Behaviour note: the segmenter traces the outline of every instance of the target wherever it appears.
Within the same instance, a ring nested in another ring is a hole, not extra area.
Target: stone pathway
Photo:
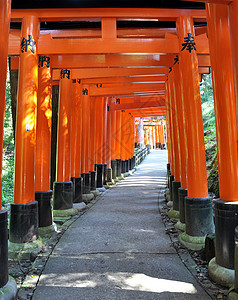
[[[120,299],[182,299],[211,299],[194,278],[182,262],[171,245],[171,241],[165,230],[159,211],[158,200],[160,189],[165,186],[166,174],[167,151],[153,151],[138,168],[134,175],[130,176],[114,187],[104,193],[96,203],[83,215],[74,222],[59,241],[47,263],[33,297],[34,300],[53,299],[107,300]]]

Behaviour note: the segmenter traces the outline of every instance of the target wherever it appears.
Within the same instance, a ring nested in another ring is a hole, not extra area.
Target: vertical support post
[[[177,23],[177,31],[179,39],[179,63],[181,75],[181,90],[184,101],[184,110],[186,122],[186,132],[188,153],[187,176],[188,197],[185,198],[186,232],[180,235],[180,240],[185,244],[190,241],[189,247],[194,247],[197,249],[204,247],[205,239],[206,234],[213,232],[214,228],[213,220],[212,205],[211,199],[208,197],[206,165],[203,126],[200,92],[198,62],[194,37],[195,35],[194,30],[193,19],[187,16],[178,18]]]
[[[234,238],[235,228],[238,224],[238,219],[237,215],[238,211],[238,192],[237,188],[238,182],[237,138],[236,121],[234,84],[233,79],[231,50],[229,24],[228,21],[228,6],[219,4],[210,4],[206,6],[208,27],[210,53],[213,84],[215,112],[218,162],[220,200],[215,199],[214,203],[216,244],[215,247],[216,257],[209,266],[209,275],[221,284],[223,278],[215,277],[214,271],[220,266],[229,269],[234,269],[234,251],[235,245]],[[214,266],[216,263],[216,269]]]
[[[94,169],[96,152],[95,148],[96,140],[96,112],[95,97],[91,97],[90,102],[90,149],[89,168],[90,171],[89,171],[91,178],[91,190],[94,191],[96,190],[96,172]]]
[[[19,69],[18,96],[16,131],[15,154],[15,173],[14,196],[14,202],[11,206],[10,227],[10,241],[16,243],[24,243],[33,241],[38,238],[38,204],[35,200],[35,181],[34,177],[35,169],[35,139],[36,117],[37,94],[38,82],[38,58],[37,53],[38,45],[39,27],[40,23],[37,17],[31,16],[23,17],[22,23],[21,36],[20,63]]]
[[[121,151],[122,169],[122,173],[126,173],[126,150],[125,146],[126,142],[127,128],[126,124],[127,124],[126,112],[123,109],[121,112]]]
[[[238,27],[238,2],[236,1],[231,1],[231,2],[228,7],[229,11],[229,16],[228,14],[229,21],[229,25],[231,41],[232,62],[233,68],[234,81],[236,105],[236,124],[237,136],[238,134],[238,37],[237,33]]]
[[[185,198],[187,195],[187,156],[186,131],[185,132],[186,121],[184,113],[185,108],[183,99],[181,96],[181,80],[178,59],[176,56],[175,61],[173,68],[174,75],[176,79],[175,83],[176,103],[176,107],[178,124],[179,138],[180,160],[181,166],[180,171],[181,187],[178,188],[178,197],[180,217],[180,221],[176,225],[177,228],[184,231],[185,229]]]
[[[142,116],[140,119],[140,122],[138,126],[139,142],[140,148],[144,148],[145,144],[144,137],[143,120]]]
[[[97,179],[97,188],[101,188],[103,187],[104,179],[104,167],[102,159],[103,157],[102,153],[103,145],[103,125],[104,99],[101,97],[96,97],[96,126],[97,130],[96,137],[96,143],[95,147],[96,153],[96,163],[95,167]]]
[[[122,163],[121,148],[121,134],[122,118],[122,114],[121,110],[117,110],[116,113],[116,151],[117,169],[117,177],[121,177],[122,167]]]
[[[0,67],[2,76],[0,78],[0,98],[1,102],[0,109],[0,144],[2,150],[3,142],[4,122],[6,89],[7,69],[8,44],[9,40],[10,17],[11,7],[11,0],[0,1],[0,39],[1,43],[0,52]],[[16,298],[17,288],[16,284],[13,284],[12,278],[9,280],[8,271],[8,222],[7,211],[1,208],[2,192],[2,151],[0,151],[0,263],[0,292],[3,299],[5,297],[6,287],[10,288],[6,294],[6,298],[8,297],[14,299]],[[8,283],[12,280],[12,290]],[[4,287],[5,289],[1,289]]]
[[[106,106],[107,112],[106,110],[107,116],[107,128],[106,137],[107,135],[106,142],[106,162],[108,167],[107,172],[107,182],[112,182],[112,174],[111,157],[111,113],[109,103],[110,100],[108,96],[107,99],[107,108]]]
[[[83,185],[81,174],[81,155],[82,133],[82,102],[81,104],[82,96],[82,85],[80,79],[74,79],[72,85],[72,108],[71,135],[70,133],[71,143],[70,151],[71,157],[71,180],[73,184],[73,202],[76,203],[82,202],[82,183]]]
[[[52,107],[52,82],[51,57],[44,55],[46,56],[39,56],[38,65],[38,79],[37,111],[36,134],[36,149],[35,172],[35,199],[38,203],[38,211],[39,227],[47,227],[53,225],[53,220],[51,204],[52,196],[52,190],[50,190],[50,175],[51,153],[51,129]]]
[[[89,167],[90,145],[90,86],[86,84],[83,84],[82,87],[82,144],[81,149],[82,161],[81,159],[82,167],[82,172],[84,172],[80,175],[83,177],[83,194],[90,194],[91,186],[91,180],[89,171]]]
[[[53,206],[54,210],[67,210],[73,208],[73,184],[71,180],[71,161],[70,157],[71,139],[70,135],[71,131],[71,125],[72,103],[72,89],[71,70],[65,69],[61,69],[60,80],[59,104],[58,117],[57,147],[56,175],[56,181],[53,186]]]
[[[117,175],[117,171],[116,150],[116,110],[112,110],[114,111],[110,111],[111,118],[111,159],[112,177],[114,179],[116,179]],[[115,98],[111,98],[111,104],[115,104]]]

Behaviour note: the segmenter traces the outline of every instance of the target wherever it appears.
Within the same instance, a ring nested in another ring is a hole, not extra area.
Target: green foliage
[[[211,74],[207,75],[203,75],[203,79],[200,87],[201,97],[202,111],[203,117],[204,133],[205,147],[207,164],[208,180],[208,185],[209,191],[214,193],[219,198],[219,188],[218,171],[217,156],[216,133],[215,120],[214,103],[213,96],[212,81]]]
[[[8,73],[6,92],[5,116],[4,125],[4,130],[3,151],[2,174],[2,202],[3,206],[7,206],[11,202],[13,202],[14,179],[14,138],[12,118],[11,103],[11,97],[10,88],[9,75]]]

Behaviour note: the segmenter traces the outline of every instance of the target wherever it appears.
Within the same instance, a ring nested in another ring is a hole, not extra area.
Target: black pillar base
[[[169,189],[169,177],[171,174],[170,163],[168,163],[167,166],[167,175],[168,187]]]
[[[122,174],[126,173],[126,162],[127,161],[123,160],[121,162],[121,172]]]
[[[112,169],[111,168],[107,168],[107,182],[112,182]]]
[[[173,181],[172,184],[172,194],[173,208],[174,210],[179,211],[179,205],[178,190],[181,186],[181,182],[179,181]]]
[[[8,280],[8,222],[7,211],[5,210],[0,210],[0,263],[0,288],[1,288],[7,284]]]
[[[116,179],[117,175],[117,161],[115,160],[111,160],[112,175],[112,178],[115,179]]]
[[[186,229],[186,233],[191,236],[202,237],[214,232],[214,226],[213,217],[212,202],[210,198],[209,197],[203,198],[194,198],[186,197],[185,200],[185,209]]]
[[[103,164],[104,168],[103,170],[104,174],[104,178],[103,185],[106,185],[107,179],[107,164]]]
[[[104,177],[104,165],[102,164],[97,164],[95,165],[96,169],[96,186],[97,188],[101,188],[103,187]]]
[[[117,163],[117,177],[121,177],[122,169],[122,160],[120,159],[116,159]]]
[[[126,172],[129,172],[129,160],[127,159],[124,161],[126,162],[125,165]]]
[[[62,210],[71,209],[73,206],[73,185],[72,181],[68,181],[70,182],[54,182],[53,187],[53,209],[56,210]]]
[[[83,178],[81,177],[71,177],[71,180],[73,184],[73,203],[78,203],[82,202],[82,196],[83,182]]]
[[[50,191],[45,191],[35,192],[35,201],[39,202],[38,203],[38,215],[39,227],[47,227],[52,225],[53,223],[52,204],[52,190],[48,190]]]
[[[170,197],[171,202],[172,200],[172,183],[174,180],[174,175],[170,175],[169,178],[169,185]]]
[[[81,177],[83,178],[83,189],[82,194],[90,194],[91,188],[91,177],[90,173],[81,173]]]
[[[233,202],[229,202],[218,199],[213,200],[214,205],[215,225],[215,245],[216,263],[221,266],[230,269],[234,269],[234,256],[235,242],[234,238],[235,230],[236,226],[238,226],[238,201]]]
[[[187,189],[181,188],[181,186],[178,190],[179,205],[180,217],[180,222],[184,224],[186,223],[185,218],[185,197],[187,197]]]
[[[132,158],[132,168],[133,170],[135,168],[136,160],[135,154]]]
[[[128,167],[129,171],[132,170],[132,159],[130,157],[128,160]]]
[[[35,201],[30,203],[12,203],[10,209],[10,225],[9,238],[10,242],[17,243],[25,243],[32,242],[38,239],[38,203],[39,202]]]
[[[96,171],[89,171],[91,178],[91,190],[96,190]]]

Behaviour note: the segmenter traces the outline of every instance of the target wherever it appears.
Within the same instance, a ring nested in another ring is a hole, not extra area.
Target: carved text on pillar
[[[66,69],[62,69],[60,75],[60,77],[61,79],[66,78],[70,79],[70,70]]]
[[[43,67],[44,65],[44,61],[45,63],[45,65],[48,69],[50,65],[50,57],[46,56],[39,56],[38,67]]]
[[[189,52],[190,54],[192,50],[196,50],[196,46],[195,48],[196,42],[195,44],[194,37],[190,34],[192,33],[188,33],[187,37],[184,37],[184,43],[182,43],[183,49],[182,47],[181,51],[186,50],[190,51]]]
[[[32,53],[35,54],[36,47],[36,43],[34,39],[33,40],[32,35],[28,35],[28,39],[27,40],[24,36],[22,39],[21,44],[21,52],[23,53],[28,51],[28,47]]]
[[[88,89],[86,88],[85,87],[82,91],[82,95],[88,95]]]

